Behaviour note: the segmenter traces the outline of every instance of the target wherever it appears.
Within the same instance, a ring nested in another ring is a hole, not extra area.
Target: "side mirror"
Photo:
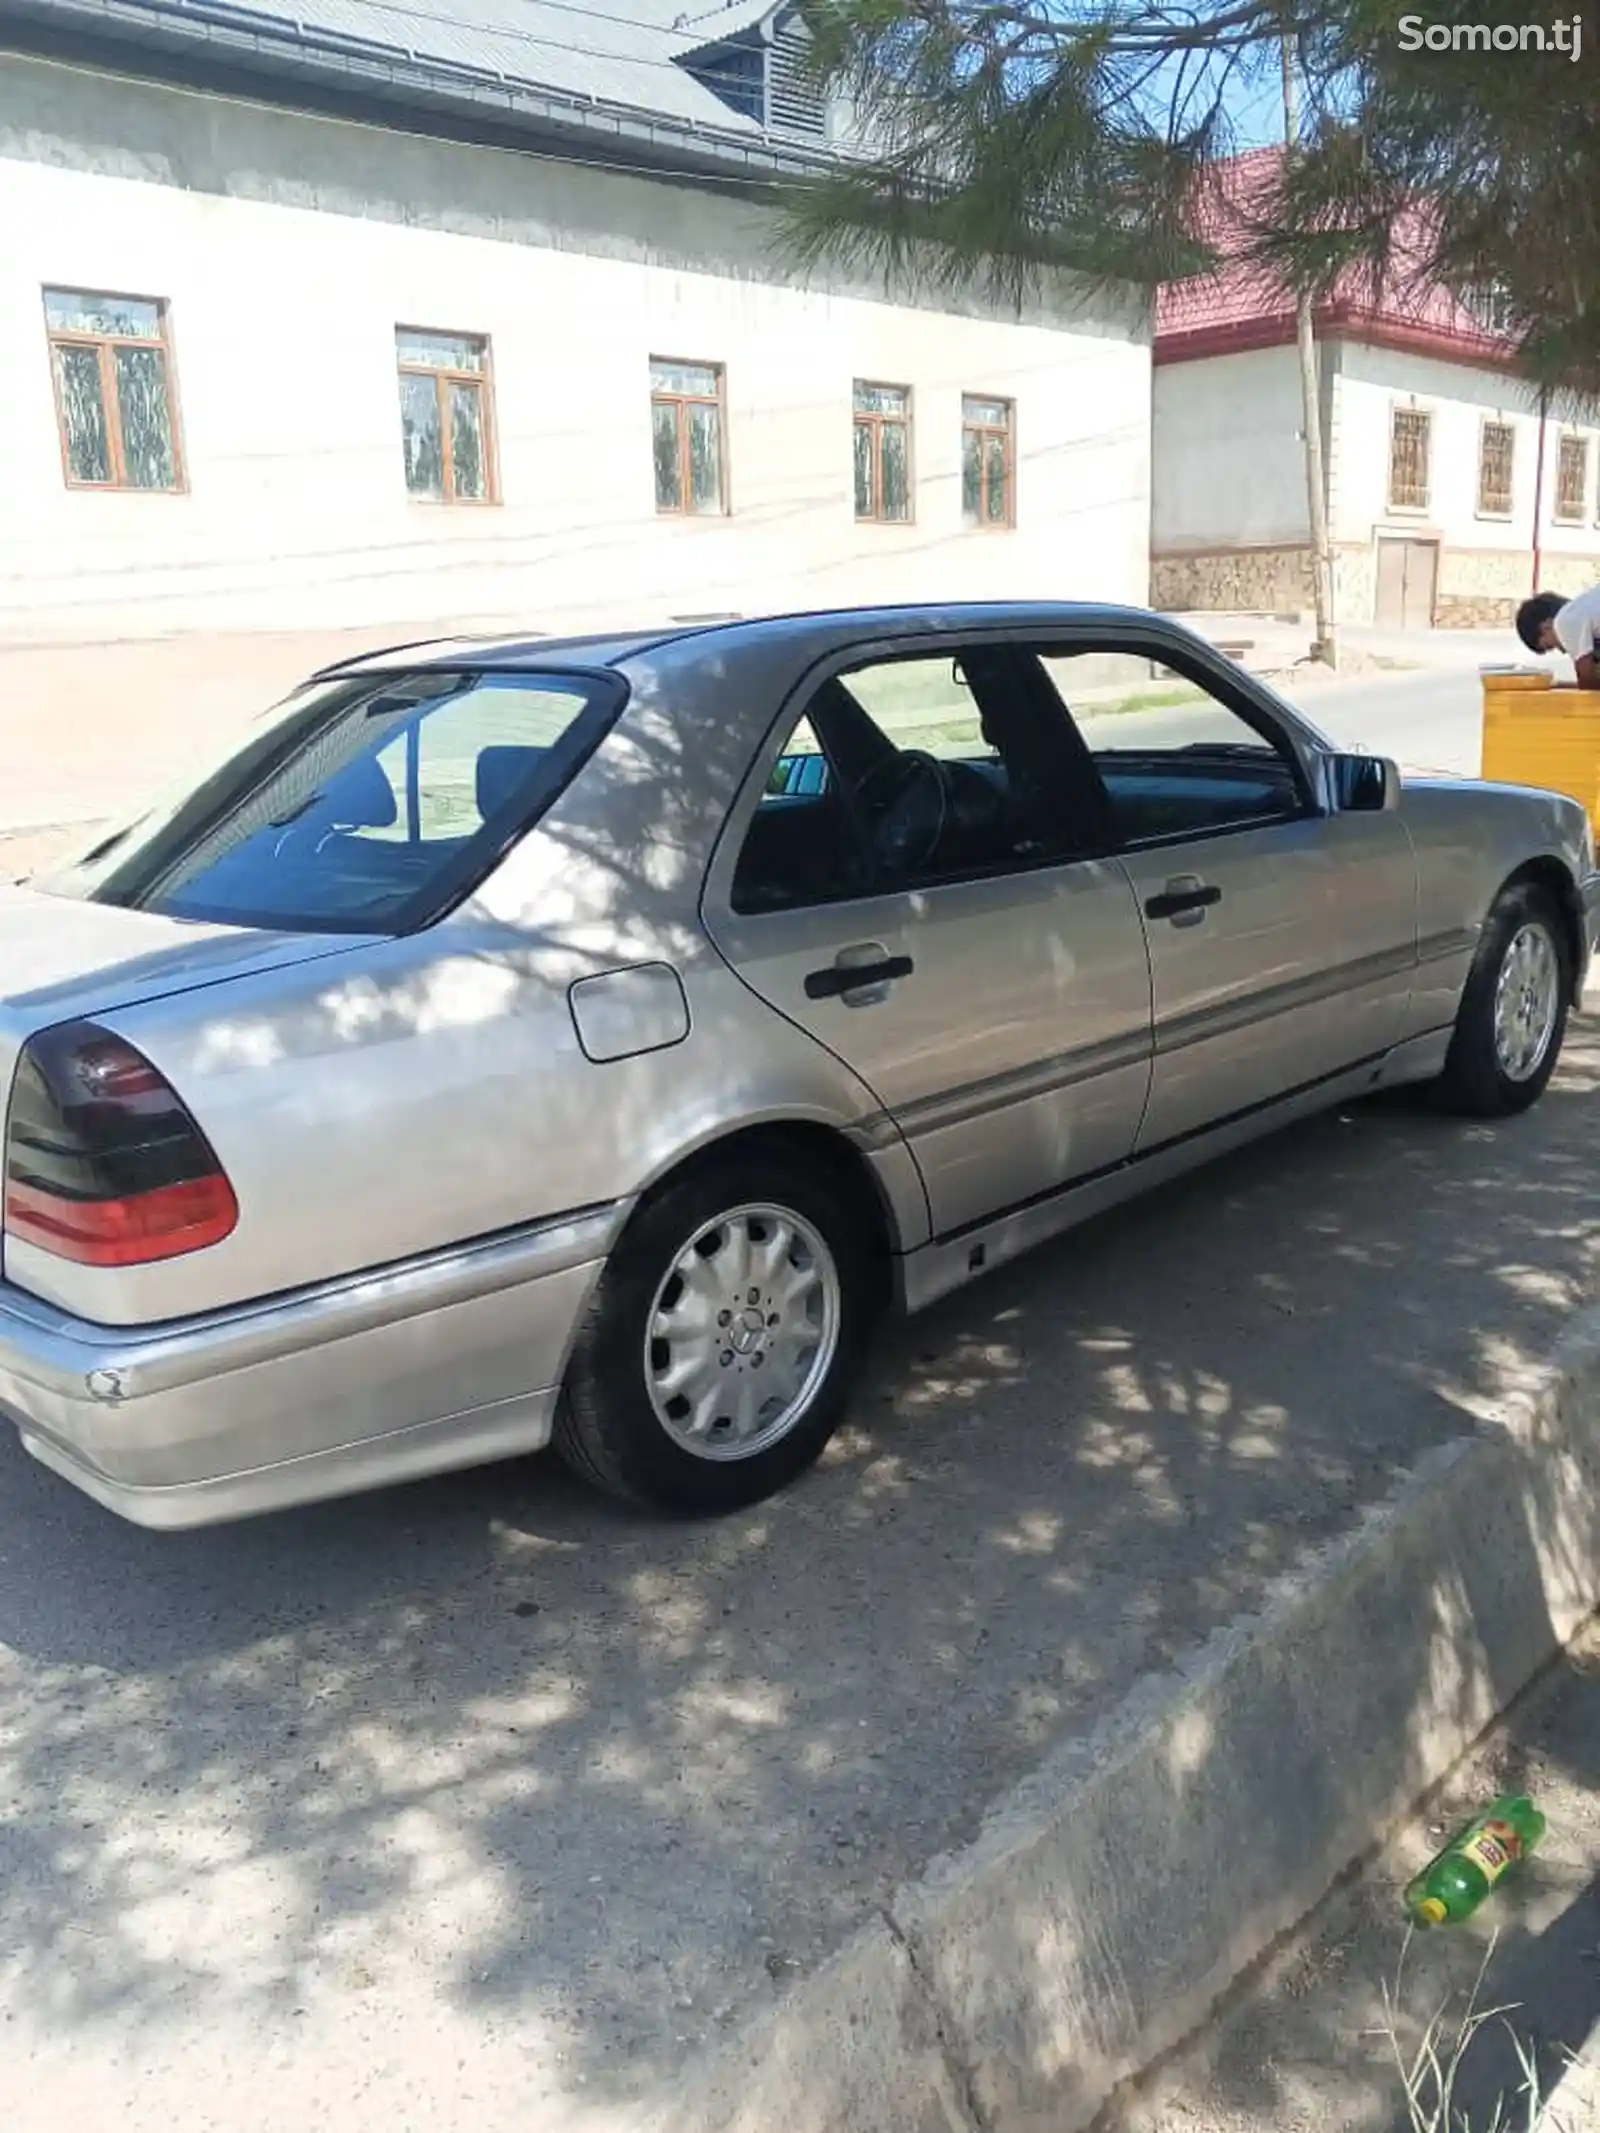
[[[1342,812],[1384,812],[1398,809],[1401,798],[1401,776],[1398,766],[1389,759],[1361,754],[1342,754],[1333,758],[1332,770],[1335,803]]]

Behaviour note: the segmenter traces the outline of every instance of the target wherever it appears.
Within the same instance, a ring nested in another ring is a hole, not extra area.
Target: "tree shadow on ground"
[[[308,2053],[335,2030],[372,2055],[409,2022],[487,2065],[520,2068],[523,2097],[635,2094],[811,1968],[933,1855],[963,1842],[1000,1788],[1244,1608],[1309,1547],[1340,1534],[1421,1455],[1513,1398],[1589,1285],[1600,1217],[1592,1128],[1600,1052],[1576,1032],[1562,1075],[1536,1113],[1503,1126],[1462,1127],[1412,1106],[1361,1106],[1277,1138],[1080,1232],[892,1334],[822,1470],[780,1500],[710,1526],[624,1517],[533,1460],[208,1533],[160,1537],[122,1527],[0,1445],[0,1996],[22,2065],[122,2068],[243,2064],[271,2038]]]

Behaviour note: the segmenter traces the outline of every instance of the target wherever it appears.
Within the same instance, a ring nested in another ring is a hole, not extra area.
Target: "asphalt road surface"
[[[1476,672],[1446,670],[1370,681],[1334,682],[1306,688],[1297,700],[1309,719],[1342,746],[1366,746],[1371,752],[1390,755],[1406,770],[1454,776],[1478,776],[1481,765],[1481,689]]]

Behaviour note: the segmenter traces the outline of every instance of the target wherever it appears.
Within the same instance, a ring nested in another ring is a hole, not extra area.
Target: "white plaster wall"
[[[789,286],[768,223],[753,205],[697,191],[193,96],[33,62],[0,60],[0,411],[0,638],[48,640],[200,629],[333,628],[488,617],[553,628],[846,601],[1030,596],[1143,599],[1148,573],[1150,370],[1144,318],[1056,291],[1021,320],[882,298],[870,284]],[[190,492],[174,497],[68,491],[62,476],[40,292],[47,283],[163,298],[169,303]],[[414,503],[403,486],[393,335],[397,322],[491,336],[503,503],[483,509]],[[726,365],[733,514],[715,522],[660,519],[653,509],[647,374],[651,353]],[[908,527],[858,526],[852,508],[850,393],[856,375],[911,385],[915,395],[916,522]],[[959,449],[962,390],[1009,395],[1017,404],[1019,526],[1011,533],[967,532],[960,518]]]
[[[1379,531],[1401,533],[1411,527],[1440,536],[1448,548],[1507,552],[1532,549],[1539,423],[1530,386],[1512,377],[1393,350],[1346,342],[1340,345],[1330,509],[1334,539],[1360,541]],[[1411,404],[1431,409],[1431,495],[1425,511],[1395,512],[1388,505],[1389,439],[1392,407]],[[1509,421],[1516,427],[1513,509],[1509,517],[1478,514],[1479,431],[1485,417]],[[1545,553],[1583,553],[1595,549],[1595,439],[1591,431],[1589,489],[1583,524],[1556,524],[1553,515],[1560,423],[1552,418],[1546,429],[1541,541]]]
[[[1270,546],[1306,542],[1308,517],[1302,442],[1302,398],[1295,349],[1277,348],[1163,364],[1155,368],[1153,381],[1152,544],[1157,554],[1222,546]]]

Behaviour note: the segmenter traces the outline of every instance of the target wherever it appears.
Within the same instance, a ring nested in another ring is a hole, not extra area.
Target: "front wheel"
[[[1447,1107],[1466,1116],[1505,1117],[1529,1108],[1543,1092],[1559,1060],[1573,988],[1571,959],[1561,915],[1551,895],[1537,884],[1524,883],[1503,891],[1490,909],[1462,998],[1438,1093]]]
[[[760,1500],[792,1480],[818,1457],[837,1426],[867,1332],[869,1287],[858,1218],[828,1176],[781,1154],[713,1159],[686,1173],[641,1207],[607,1264],[576,1342],[555,1434],[556,1448],[578,1475],[615,1495],[673,1512],[727,1511]]]

